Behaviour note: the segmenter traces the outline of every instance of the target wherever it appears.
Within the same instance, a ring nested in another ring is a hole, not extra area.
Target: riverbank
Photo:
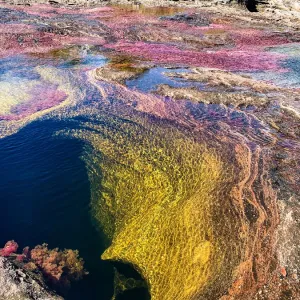
[[[186,9],[191,8],[197,9],[201,8],[223,16],[233,17],[234,16],[238,19],[251,21],[257,19],[258,22],[263,23],[267,26],[270,24],[279,24],[299,30],[300,28],[300,5],[294,1],[284,0],[270,0],[254,4],[256,12],[251,12],[247,9],[246,0],[243,4],[236,0],[186,0],[188,1],[181,0],[177,1],[169,0],[146,0],[142,1],[132,0],[92,0],[88,1],[82,0],[2,0],[2,3],[13,5],[36,6],[34,5],[49,4],[55,7],[65,7],[69,9],[88,8],[94,8],[106,6],[123,6],[135,10],[139,10],[145,7],[181,7]],[[250,11],[252,6],[250,4]]]

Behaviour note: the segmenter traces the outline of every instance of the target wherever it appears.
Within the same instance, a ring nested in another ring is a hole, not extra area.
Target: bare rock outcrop
[[[33,273],[25,270],[14,262],[9,259],[10,258],[0,257],[0,300],[62,300],[62,297],[58,296],[47,287],[43,281],[42,276]]]

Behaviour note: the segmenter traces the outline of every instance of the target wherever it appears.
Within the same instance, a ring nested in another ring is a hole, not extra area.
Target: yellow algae
[[[236,168],[227,163],[227,156],[222,157],[222,150],[218,147],[208,146],[205,140],[196,140],[188,134],[178,129],[161,124],[154,125],[142,119],[135,117],[128,121],[100,113],[96,118],[97,122],[83,122],[81,126],[87,130],[74,130],[73,135],[89,142],[91,146],[84,156],[87,164],[92,188],[92,212],[106,234],[111,240],[111,244],[102,255],[102,259],[120,261],[132,264],[147,282],[152,299],[191,299],[217,294],[229,288],[233,273],[241,258],[242,240],[238,240],[240,221],[229,209],[232,205],[230,189]],[[231,247],[225,246],[232,242]]]
[[[131,12],[136,12],[134,13],[150,16],[166,16],[185,11],[187,9],[186,8],[171,6],[172,7],[158,6],[154,7],[142,5],[143,4],[115,4],[111,6],[120,10],[118,11]]]

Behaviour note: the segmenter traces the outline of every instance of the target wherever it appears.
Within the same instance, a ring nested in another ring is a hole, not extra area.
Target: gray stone
[[[37,274],[27,271],[9,259],[4,257],[0,257],[0,300],[63,300],[63,298],[57,295],[47,287],[43,280],[41,275],[37,273]]]

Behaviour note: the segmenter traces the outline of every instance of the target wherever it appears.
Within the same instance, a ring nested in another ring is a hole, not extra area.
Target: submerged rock
[[[95,79],[100,80],[111,82],[120,83],[124,83],[127,79],[131,79],[141,74],[148,69],[147,67],[142,65],[138,62],[137,62],[131,57],[124,55],[113,55],[109,63],[101,68],[97,68],[95,72]]]

